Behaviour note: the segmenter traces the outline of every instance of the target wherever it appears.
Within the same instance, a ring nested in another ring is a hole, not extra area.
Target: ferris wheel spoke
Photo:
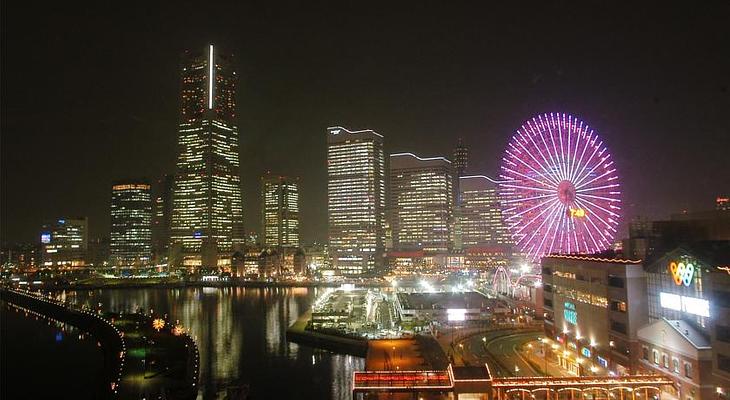
[[[546,195],[542,195],[526,198],[517,198],[509,199],[502,202],[505,204],[523,202],[531,200],[535,200],[550,197],[557,196],[554,194],[548,194]]]
[[[592,195],[584,193],[576,193],[576,196],[582,198],[586,199],[587,198],[596,199],[611,202],[616,202],[620,203],[620,199],[616,198],[606,197],[602,196]]]
[[[519,233],[526,228],[527,228],[533,225],[533,222],[537,221],[540,217],[549,212],[555,207],[559,205],[561,203],[557,202],[547,207],[542,210],[528,222],[524,224],[518,229],[516,233]]]
[[[553,205],[550,203],[557,202],[558,200],[557,196],[553,198],[548,200],[540,203],[529,208],[529,209],[521,211],[517,214],[513,215],[506,219],[507,220],[518,218],[526,213],[527,213],[537,208],[542,207],[548,207]]]
[[[593,147],[593,151],[585,162],[585,164],[580,168],[578,170],[575,177],[573,177],[573,182],[577,181],[580,176],[588,169],[592,162],[594,157],[600,150],[600,146],[602,142],[597,145],[591,143],[598,139],[595,137],[590,140],[586,143],[591,147]]]
[[[605,220],[599,215],[600,213],[595,212],[592,208],[586,205],[582,202],[580,200],[576,199],[576,201],[580,206],[585,208],[586,209],[590,211],[586,217],[586,218],[591,217],[591,216],[596,218],[597,219],[606,226],[607,229],[610,229],[615,232],[615,229],[610,222]],[[615,223],[615,221],[611,219],[610,221]]]
[[[536,173],[539,176],[547,181],[552,183],[556,185],[557,187],[558,183],[559,182],[557,182],[545,175],[538,171],[531,165],[527,163],[523,160],[522,159],[517,157],[508,151],[507,152],[508,154],[518,162],[525,166],[529,169]],[[529,154],[529,153],[526,148],[525,151],[536,163],[542,167],[542,166],[533,156]]]
[[[575,178],[578,173],[579,174],[581,170],[586,167],[581,165],[583,161],[586,151],[590,145],[592,134],[593,136],[593,130],[587,135],[581,135],[584,142],[583,147],[580,158],[579,158],[575,168],[574,173],[570,177],[571,183]]]
[[[543,218],[541,223],[540,223],[536,229],[534,229],[527,242],[528,243],[532,243],[534,244],[533,240],[536,234],[539,233],[548,220],[550,220],[556,210],[559,209],[561,204],[557,204],[552,206],[543,211],[550,210],[548,213],[548,217],[547,218]],[[538,246],[536,247],[539,249],[542,247]]]
[[[517,171],[503,167],[502,168],[502,169],[516,175],[532,181],[541,185],[548,186],[550,189],[555,190],[557,189],[557,186],[555,185],[550,181],[547,182],[541,181],[527,175],[525,175]]]
[[[567,136],[567,142],[565,154],[565,176],[568,177],[570,176],[571,164],[572,161],[570,157],[571,144],[572,134],[574,130],[573,127],[573,117],[570,115],[568,115]]]
[[[619,187],[620,185],[616,183],[616,184],[605,185],[601,186],[593,187],[577,190],[576,189],[576,193],[582,193],[594,191],[599,190],[614,188]]]
[[[542,238],[538,247],[539,248],[544,250],[545,240],[550,236],[550,232],[556,220],[560,219],[563,214],[564,216],[564,206],[561,205],[554,210],[548,218],[550,222],[546,231]],[[552,246],[542,253],[550,254]],[[553,238],[554,240],[554,235]]]
[[[588,214],[585,218],[593,227],[598,234],[602,237],[604,241],[609,242],[606,238],[603,233],[595,224],[592,219],[594,217],[598,218],[596,214]],[[591,232],[590,227],[586,226],[583,233],[588,235],[594,244],[596,249],[599,249],[601,246],[597,243],[596,243],[594,235]]]
[[[606,156],[605,158],[601,158],[606,149],[604,148],[598,152],[598,158],[595,163],[589,171],[588,167],[589,163],[581,174],[575,178],[575,185],[579,185],[586,179],[591,176],[594,171],[600,167],[606,165],[603,163],[609,160],[610,156]],[[609,164],[605,166],[610,166]]]
[[[557,173],[557,181],[562,181],[564,178],[561,171],[559,169],[558,164],[553,156],[554,149],[551,151],[549,146],[543,134],[543,130],[539,130],[535,132],[540,138],[545,148],[549,158],[550,158],[551,162],[552,173]],[[540,152],[540,147],[533,141],[533,143]]]
[[[564,153],[563,134],[563,128],[565,128],[565,114],[558,115],[558,124],[557,124],[559,144],[560,146],[560,161],[561,159],[560,165],[562,172],[563,177],[567,179],[568,175],[567,174],[567,160]],[[569,132],[571,131],[569,126],[565,129]],[[551,139],[552,137],[552,131],[551,133]],[[562,121],[560,120],[562,116]],[[551,116],[552,119],[552,113]]]
[[[611,167],[614,164],[612,160],[610,160],[610,156],[606,156],[605,158],[601,158],[597,164],[592,167],[593,168],[581,177],[577,177],[575,181],[575,186],[584,186],[585,180],[592,176],[594,171],[600,167],[607,169]]]
[[[570,243],[570,233],[571,232],[573,232],[573,241],[575,244],[575,252],[578,253],[580,252],[580,245],[578,242],[578,230],[576,225],[572,218],[568,218],[566,225],[570,225],[571,226],[570,232],[569,232],[568,233],[568,243]]]
[[[554,183],[557,186],[559,182],[553,178],[549,175],[550,171],[548,167],[544,165],[534,157],[534,155],[526,148],[524,144],[520,142],[519,144],[524,150],[527,155],[548,175],[544,175],[533,168],[530,168],[535,172],[539,174],[542,178]],[[529,140],[531,141],[542,158],[548,164],[547,160],[545,158],[539,148],[534,143],[531,137],[527,135]]]
[[[589,200],[584,198],[581,196],[577,196],[576,198],[576,202],[580,201],[580,205],[585,203],[590,205],[608,214],[609,214],[609,216],[618,218],[618,214],[603,207]],[[592,211],[592,207],[587,210]]]
[[[552,162],[547,160],[540,147],[535,141],[533,137],[538,134],[540,134],[539,130],[536,131],[529,120],[527,124],[532,134],[526,134],[527,138],[531,142],[533,147],[538,153],[543,160],[545,164],[541,166],[546,173],[550,176],[550,174],[554,173],[554,161]],[[559,184],[559,177],[556,179],[554,179],[556,185]],[[550,156],[550,152],[548,150],[548,156]]]
[[[582,188],[590,184],[599,179],[601,179],[608,175],[612,174],[612,173],[616,172],[616,168],[609,170],[595,177],[589,181],[580,184],[575,186],[576,190],[576,192],[580,192]],[[612,177],[610,177],[605,180],[608,181],[615,179]]]
[[[568,242],[564,241],[565,232],[567,231],[566,222],[566,218],[562,218],[560,222],[560,238],[558,242],[561,247],[560,251],[565,251],[565,244],[567,244],[567,252],[570,253],[570,238],[568,234]]]
[[[592,225],[595,230],[602,238],[606,243],[606,244],[610,244],[610,240],[606,238],[601,229],[593,222],[592,218],[594,217],[600,220],[601,222],[606,223],[606,222],[601,219],[596,213],[594,213],[586,216],[586,218],[591,225]],[[589,234],[593,240],[595,245],[595,240],[594,240],[592,235]],[[599,248],[598,244],[596,244],[596,247]],[[590,231],[590,229],[587,230]]]
[[[555,193],[555,189],[550,189],[534,187],[525,186],[517,185],[513,185],[505,183],[503,186],[508,187],[522,189],[539,191],[544,192]]]
[[[577,154],[579,146],[580,138],[583,134],[584,127],[582,121],[580,121],[579,127],[575,135],[575,144],[572,157],[571,156],[569,174],[568,172],[569,179],[572,179],[573,175],[575,171],[577,159]]]

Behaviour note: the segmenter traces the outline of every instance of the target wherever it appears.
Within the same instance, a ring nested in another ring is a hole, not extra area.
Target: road
[[[536,370],[525,360],[524,355],[520,353],[520,348],[528,342],[534,341],[540,336],[540,332],[497,331],[469,337],[455,346],[455,350],[463,359],[465,364],[472,365],[477,365],[488,363],[493,376],[538,376],[542,374]]]

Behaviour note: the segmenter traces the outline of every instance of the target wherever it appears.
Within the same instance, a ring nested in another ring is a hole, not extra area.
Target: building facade
[[[674,381],[674,385],[667,385],[662,389],[672,397],[682,400],[703,400],[716,398],[716,386],[704,384],[712,381],[712,349],[708,337],[691,324],[681,320],[672,320],[662,319],[640,329],[638,333],[641,350],[641,356],[638,371],[643,374],[661,374],[669,377]]]
[[[81,267],[86,265],[86,260],[88,245],[88,219],[85,217],[70,218],[66,217],[61,217],[43,225],[40,236],[42,251],[42,265],[46,267]]]
[[[452,229],[454,200],[453,191],[454,170],[451,162],[443,157],[422,158],[410,153],[399,153],[390,155],[389,178],[389,196],[388,208],[389,222],[392,229],[393,248],[397,250],[423,250],[428,253],[445,253],[453,247]]]
[[[492,245],[507,245],[511,243],[508,230],[502,214],[500,200],[496,189],[497,182],[483,175],[460,176],[459,185],[461,202],[460,213],[460,220],[462,240],[462,246],[466,249],[477,246]]]
[[[261,179],[262,190],[261,195],[262,202],[261,209],[262,215],[261,219],[264,245],[268,247],[299,247],[299,198],[298,179],[268,174]]]
[[[328,225],[329,251],[332,261],[332,267],[344,275],[358,275],[370,273],[382,265],[384,248],[385,196],[385,160],[383,150],[383,136],[371,130],[350,131],[341,127],[329,127],[327,131],[328,150],[327,155],[328,189]]]
[[[239,164],[239,135],[236,123],[236,111],[235,96],[237,77],[233,65],[232,56],[221,53],[211,45],[202,52],[186,52],[183,57],[181,72],[181,106],[178,142],[177,172],[175,178],[171,227],[171,263],[190,268],[212,268],[229,266],[233,251],[244,244],[243,213]]]
[[[675,389],[669,389],[671,394],[683,400],[690,400],[713,398],[727,398],[730,385],[730,304],[730,241],[701,241],[682,245],[661,254],[656,254],[646,265],[648,283],[647,290],[649,301],[648,315],[654,326],[668,326],[678,331],[664,337],[646,338],[643,350],[645,365],[672,377],[676,381]],[[658,364],[655,359],[655,353],[659,359]]]
[[[157,263],[163,263],[166,259],[169,253],[170,237],[170,231],[172,215],[173,192],[174,184],[174,175],[170,174],[165,174],[152,186],[153,198],[152,237],[153,247],[152,251],[153,255],[153,260]]]
[[[562,366],[577,375],[587,375],[594,374],[605,375],[610,373],[623,374],[633,371],[637,361],[638,347],[637,330],[648,322],[647,311],[646,276],[640,260],[628,260],[587,256],[553,255],[542,258],[542,273],[544,302],[546,342],[557,360]]]
[[[142,266],[147,265],[151,262],[152,254],[152,206],[151,185],[141,181],[126,181],[117,183],[112,186],[111,205],[110,263],[115,266]]]

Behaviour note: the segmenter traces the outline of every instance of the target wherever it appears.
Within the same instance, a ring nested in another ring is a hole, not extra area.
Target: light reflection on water
[[[314,288],[234,288],[133,289],[109,289],[66,293],[69,299],[77,303],[95,306],[101,301],[105,310],[121,311],[150,310],[178,319],[195,337],[200,349],[202,397],[208,399],[219,397],[228,385],[249,385],[252,398],[282,398],[286,397],[350,399],[352,371],[364,369],[364,359],[346,355],[339,355],[287,342],[285,333],[288,326],[309,308],[318,290]]]

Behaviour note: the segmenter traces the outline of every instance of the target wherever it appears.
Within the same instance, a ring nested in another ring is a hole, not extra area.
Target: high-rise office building
[[[156,263],[160,263],[168,256],[170,240],[170,232],[172,213],[174,179],[174,175],[169,174],[165,174],[152,186],[153,198],[152,235],[153,250],[152,248],[153,259]]]
[[[244,244],[243,213],[239,164],[239,141],[236,120],[235,92],[237,79],[233,66],[232,56],[222,53],[211,45],[202,52],[185,52],[181,68],[181,107],[178,144],[177,171],[173,193],[173,206],[171,226],[171,263],[191,268],[204,267],[212,268],[229,265],[233,251]]]
[[[112,187],[111,204],[111,214],[110,261],[112,265],[121,266],[143,266],[150,263],[152,251],[152,205],[151,186],[148,182],[134,180],[115,183]]]
[[[410,153],[399,153],[390,155],[389,178],[389,219],[392,230],[393,248],[400,250],[423,250],[427,252],[445,252],[452,248],[452,213],[454,204],[453,189],[453,166],[450,160],[443,157],[422,158]]]
[[[457,145],[454,149],[453,155],[454,165],[456,175],[460,177],[465,175],[468,164],[468,147],[464,146],[461,137],[458,141]]]
[[[262,230],[264,238],[264,245],[268,247],[299,247],[299,202],[298,179],[268,174],[262,177],[262,204],[261,208],[262,216]]]
[[[384,239],[385,201],[385,162],[383,150],[383,136],[371,130],[350,131],[341,127],[329,127],[327,131],[328,150],[327,159],[328,181],[328,225],[329,249],[333,267],[345,275],[357,275],[370,272],[383,264]]]
[[[42,251],[42,257],[43,265],[47,267],[80,267],[86,265],[86,260],[88,245],[88,221],[86,217],[80,217],[72,218],[62,217],[43,225],[40,236]]]
[[[463,249],[461,219],[461,192],[459,186],[460,182],[459,178],[465,175],[468,164],[468,148],[464,146],[461,138],[459,138],[457,145],[454,149],[453,156],[455,173],[453,185],[455,198],[453,232],[453,243],[454,249],[459,250]]]
[[[495,244],[506,245],[511,243],[508,231],[502,213],[496,186],[497,182],[483,175],[472,175],[459,177],[459,185],[461,202],[460,213],[460,223],[463,248]]]

